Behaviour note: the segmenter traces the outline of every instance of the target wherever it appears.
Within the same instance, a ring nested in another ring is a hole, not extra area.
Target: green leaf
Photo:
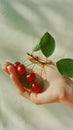
[[[64,58],[66,59],[62,59],[56,62],[57,67],[60,73],[65,76],[68,77],[73,77],[73,59],[72,59]]]
[[[40,48],[43,54],[47,57],[48,57],[54,52],[55,46],[55,41],[53,37],[47,32],[43,35],[43,36],[40,41]]]
[[[38,43],[34,46],[33,51],[39,51],[40,49],[40,41],[38,41]]]

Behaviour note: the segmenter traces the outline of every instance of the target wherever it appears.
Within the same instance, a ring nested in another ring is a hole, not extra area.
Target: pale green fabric
[[[73,110],[61,104],[51,104],[38,106],[30,102],[24,98],[20,96],[16,89],[7,75],[3,72],[2,67],[5,61],[9,61],[14,62],[18,60],[21,61],[26,58],[25,57],[26,51],[31,52],[33,46],[43,34],[47,31],[49,32],[55,37],[56,41],[56,49],[54,53],[50,58],[56,61],[61,58],[68,57],[73,58],[73,0],[0,0],[0,130],[62,130],[73,130]]]

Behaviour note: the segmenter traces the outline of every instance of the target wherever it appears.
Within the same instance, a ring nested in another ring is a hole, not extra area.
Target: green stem
[[[21,62],[22,64],[26,62],[27,60],[28,59],[25,60]]]
[[[40,75],[42,78],[42,73],[44,66],[42,66],[41,69]]]
[[[32,70],[33,70],[36,64],[33,64]]]
[[[46,63],[48,59],[46,56]]]
[[[32,50],[31,55],[33,55],[34,51],[33,52]]]
[[[27,65],[27,67],[33,65],[33,63],[31,63]]]
[[[46,80],[47,78],[46,71],[44,67],[44,72]]]

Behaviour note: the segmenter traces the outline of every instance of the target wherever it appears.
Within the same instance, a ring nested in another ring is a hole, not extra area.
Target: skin
[[[70,79],[62,76],[57,69],[57,67],[56,66],[52,64],[44,65],[44,69],[43,69],[41,78],[43,78],[44,87],[44,91],[40,93],[34,93],[30,91],[28,91],[24,85],[19,81],[18,76],[14,68],[12,63],[8,62],[5,62],[4,67],[3,65],[3,70],[7,73],[14,84],[18,90],[20,94],[29,100],[36,104],[45,104],[54,103],[59,102],[57,103],[62,103],[72,108],[73,108],[73,81]],[[34,72],[35,72],[37,76],[38,74],[40,78],[40,69],[37,70],[37,72],[35,67]]]

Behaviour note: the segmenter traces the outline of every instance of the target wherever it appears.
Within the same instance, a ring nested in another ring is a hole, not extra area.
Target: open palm
[[[30,100],[36,104],[45,104],[55,102],[59,102],[59,99],[60,101],[63,97],[64,99],[65,93],[65,88],[66,84],[65,79],[58,71],[55,65],[45,65],[44,68],[45,71],[42,71],[42,77],[40,78],[43,78],[44,88],[45,88],[43,92],[39,93],[28,92],[24,85],[20,82],[17,74],[14,68],[12,63],[8,62],[6,62],[3,67],[4,71],[9,74],[10,77],[13,82],[19,91],[21,95],[22,95],[26,98]],[[40,74],[40,70],[38,68],[38,72],[35,68],[34,72],[39,75]]]

